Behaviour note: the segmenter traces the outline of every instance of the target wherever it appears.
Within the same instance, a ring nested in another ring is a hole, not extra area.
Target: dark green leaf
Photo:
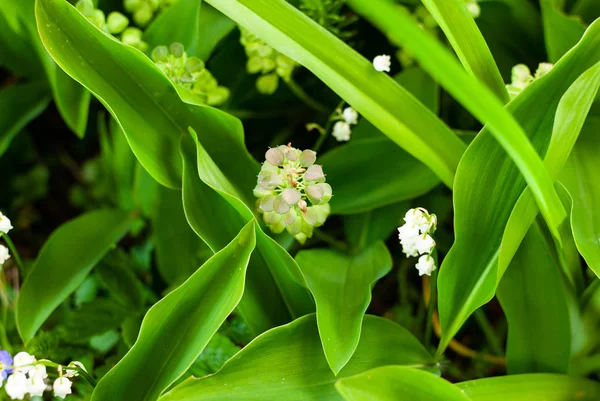
[[[28,342],[54,310],[80,285],[91,270],[111,248],[117,242],[127,233],[133,223],[133,219],[128,213],[114,210],[99,210],[81,216],[66,223],[54,231],[40,252],[33,268],[25,280],[19,294],[16,311],[16,320],[19,333],[24,342]]]
[[[249,222],[229,245],[215,255],[201,267],[184,283],[152,307],[145,316],[138,339],[126,356],[99,382],[92,396],[92,401],[117,400],[156,400],[162,392],[190,367],[218,329],[239,302],[243,294],[246,270],[250,256],[255,246],[255,231],[254,222]]]
[[[149,44],[149,53],[157,46],[161,45],[168,46],[176,42],[182,43],[190,56],[195,56],[194,51],[203,39],[200,35],[200,21],[201,12],[202,0],[180,0],[159,14],[159,15],[144,32],[144,40]]]

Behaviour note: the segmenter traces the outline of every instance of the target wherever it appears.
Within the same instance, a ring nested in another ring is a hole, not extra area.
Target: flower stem
[[[324,113],[328,112],[329,108],[323,104],[309,96],[300,85],[297,84],[293,79],[289,79],[284,81],[292,92],[309,107],[319,112]]]
[[[0,236],[0,238],[4,238],[9,248],[11,253],[14,257],[16,262],[20,269],[22,273],[25,273],[25,269],[19,254],[8,234],[2,233]]]
[[[500,342],[495,333],[493,328],[487,318],[484,311],[480,308],[474,312],[474,316],[483,333],[486,338],[487,342],[491,349],[494,354],[501,355],[503,354],[502,347]]]
[[[436,268],[433,272],[429,281],[429,286],[430,300],[427,307],[426,322],[425,332],[424,339],[424,343],[427,347],[431,341],[433,321],[433,315],[437,301],[437,277],[438,271]],[[431,255],[434,259],[436,266],[438,265],[438,261],[437,250],[434,248]]]
[[[316,152],[318,152],[324,143],[328,136],[334,122],[338,120],[338,114],[341,107],[346,103],[343,99],[335,109],[333,113],[331,113],[323,130],[315,144],[312,149]]]

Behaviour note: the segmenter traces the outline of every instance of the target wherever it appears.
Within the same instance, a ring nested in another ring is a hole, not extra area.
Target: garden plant
[[[0,0],[0,400],[188,401],[600,401],[600,0]]]

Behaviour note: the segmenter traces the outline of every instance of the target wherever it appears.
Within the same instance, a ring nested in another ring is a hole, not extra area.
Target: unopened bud
[[[154,61],[158,63],[164,63],[168,62],[169,52],[168,48],[166,46],[162,45],[154,48],[152,52],[151,56]]]
[[[281,195],[279,195],[274,199],[273,204],[274,211],[281,215],[286,214],[290,209],[290,205],[285,201]]]
[[[313,181],[315,182],[324,181],[325,177],[324,172],[323,174],[322,166],[318,165],[312,165],[306,169],[305,178],[308,181]]]
[[[315,163],[316,159],[316,154],[317,153],[312,150],[307,149],[302,152],[300,156],[300,162],[303,167],[309,167]]]
[[[326,183],[319,183],[317,184],[309,185],[306,189],[306,193],[309,199],[313,205],[318,205],[328,203],[332,196],[332,189],[330,185]]]
[[[284,201],[290,205],[291,206],[295,205],[296,204],[301,200],[301,196],[300,192],[295,189],[291,188],[287,188],[282,191],[281,195]]]
[[[177,58],[181,58],[183,55],[185,51],[184,52],[184,47],[181,43],[175,42],[170,45],[170,51],[173,56]]]
[[[203,61],[200,59],[196,57],[189,57],[186,62],[185,64],[185,68],[187,72],[192,73],[198,72],[204,69],[205,66]]]
[[[111,12],[108,16],[107,20],[107,24],[109,33],[114,34],[118,34],[125,30],[129,24],[128,18],[122,14],[118,12]]]
[[[275,196],[271,195],[267,195],[260,200],[259,207],[263,212],[269,212],[273,211],[273,202],[275,198]]]
[[[87,17],[91,17],[95,8],[93,2],[90,0],[81,0],[77,2],[76,7],[83,15]]]
[[[271,95],[277,90],[279,82],[279,78],[277,74],[271,73],[273,74],[264,75],[258,78],[256,82],[256,86],[259,93],[267,95]]]
[[[294,148],[289,147],[289,148],[286,149],[285,154],[286,158],[291,161],[296,161],[298,158],[298,151]]]
[[[282,164],[284,159],[284,153],[278,148],[270,148],[266,153],[265,155],[266,161],[270,163],[271,165],[278,166]]]
[[[146,2],[142,2],[138,7],[135,12],[133,16],[135,23],[139,26],[144,27],[152,20],[154,12],[150,5]]]

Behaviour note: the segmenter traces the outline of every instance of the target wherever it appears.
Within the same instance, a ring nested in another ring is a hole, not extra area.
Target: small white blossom
[[[399,238],[401,242],[404,241],[412,240],[420,234],[419,228],[417,226],[410,224],[404,224],[404,225],[398,228],[399,234]]]
[[[22,400],[29,391],[29,383],[27,378],[24,373],[16,371],[8,377],[5,388],[6,392],[11,399],[15,399]]]
[[[0,266],[1,266],[10,258],[9,249],[6,247],[2,245],[0,245]]]
[[[67,378],[63,376],[56,379],[53,384],[54,395],[57,397],[63,398],[64,399],[67,395],[72,393],[71,386],[72,386],[72,382]]]
[[[403,249],[403,253],[405,253],[406,257],[415,257],[419,256],[418,248],[417,247],[417,242],[414,240],[418,237],[410,237],[412,238],[407,238],[401,241],[401,242]]]
[[[11,223],[10,219],[0,212],[0,233],[8,234],[8,233],[13,227]]]
[[[346,123],[353,125],[357,124],[358,120],[358,112],[351,107],[348,107],[343,110],[342,115],[342,116]]]
[[[473,18],[477,18],[479,17],[481,13],[481,9],[477,1],[478,0],[466,0],[466,5],[469,12]]]
[[[46,366],[45,366],[41,364],[36,364],[33,369],[29,372],[29,376],[33,378],[37,378],[44,379],[48,377],[47,371],[46,370]]]
[[[46,390],[47,386],[43,378],[36,376],[34,376],[28,379],[28,391],[31,396],[43,396],[44,391]]]
[[[423,235],[421,235],[417,237],[416,245],[417,251],[418,249],[419,254],[430,254],[435,246],[435,242],[431,236],[427,234]]]
[[[429,215],[424,213],[421,209],[415,208],[417,209],[410,209],[405,215],[404,220],[407,224],[418,227],[419,231],[422,233],[426,233],[430,228],[432,223]]]
[[[391,57],[388,55],[379,55],[374,58],[373,63],[375,70],[382,72],[390,72],[391,62]]]
[[[347,122],[343,121],[339,121],[334,124],[332,135],[335,137],[336,140],[341,142],[344,141],[350,141],[351,131],[350,125]]]
[[[423,255],[419,258],[418,262],[415,267],[417,268],[419,272],[419,276],[426,275],[430,276],[432,272],[436,269],[434,258],[429,255]]]
[[[36,369],[34,365],[37,359],[32,355],[31,355],[26,352],[19,352],[14,356],[14,360],[15,372],[19,372],[25,374],[32,372],[32,370],[34,373]]]
[[[538,65],[538,68],[535,73],[535,78],[539,78],[549,73],[554,66],[554,64],[545,62],[543,62]]]

